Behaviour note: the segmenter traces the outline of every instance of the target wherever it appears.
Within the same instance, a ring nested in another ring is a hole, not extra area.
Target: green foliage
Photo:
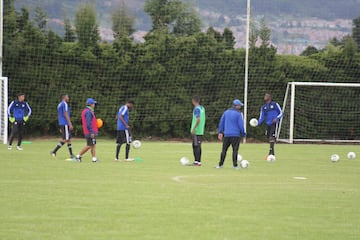
[[[249,43],[249,47],[251,48],[255,48],[256,46],[256,44],[259,38],[259,30],[257,24],[257,22],[255,20],[251,19],[250,24],[250,28]]]
[[[318,53],[319,51],[316,47],[312,46],[308,46],[301,54],[301,56],[308,56]]]
[[[135,22],[135,18],[131,15],[130,11],[127,7],[123,1],[118,8],[112,13],[112,29],[114,33],[114,37],[115,39],[119,38],[123,36],[129,36],[133,33],[135,32],[134,26]]]
[[[162,32],[166,30],[180,36],[184,36],[191,35],[197,33],[201,31],[200,27],[201,25],[200,19],[195,11],[187,4],[180,0],[146,0],[144,6],[144,11],[149,14],[152,20],[153,27],[152,28],[153,31],[158,31]]]
[[[261,47],[265,47],[265,48],[269,47],[271,38],[271,31],[268,26],[266,22],[265,18],[262,18],[259,23],[259,37],[261,41]]]
[[[223,32],[223,38],[225,43],[226,49],[230,49],[228,50],[234,49],[235,44],[236,42],[235,43],[235,38],[232,31],[228,28],[225,28]]]
[[[352,60],[353,60],[356,55],[357,49],[357,44],[353,37],[346,37],[344,42],[344,54],[347,59]]]
[[[26,92],[34,113],[29,124],[28,132],[34,135],[57,133],[56,107],[61,93],[66,92],[70,95],[73,118],[76,128],[74,134],[81,135],[81,129],[79,116],[85,100],[89,96],[96,98],[100,103],[96,111],[99,117],[103,118],[105,124],[101,131],[106,135],[113,135],[116,122],[114,117],[120,105],[130,98],[137,102],[137,108],[132,112],[131,123],[134,133],[140,136],[158,136],[164,138],[188,136],[192,109],[191,96],[195,94],[200,96],[207,111],[207,139],[212,137],[208,134],[215,131],[222,112],[231,105],[231,101],[235,98],[243,99],[245,49],[233,49],[234,40],[232,32],[228,29],[221,33],[210,27],[206,33],[198,32],[175,34],[169,31],[169,25],[155,25],[169,19],[168,24],[177,24],[168,16],[158,16],[162,20],[154,23],[154,30],[146,35],[144,43],[135,43],[127,36],[120,36],[112,43],[99,43],[95,9],[90,5],[82,5],[78,11],[75,25],[79,41],[75,43],[70,20],[65,24],[69,34],[63,39],[51,30],[45,32],[29,20],[29,13],[25,8],[18,12],[11,6],[6,6],[4,18],[4,75],[9,76],[9,95],[14,96],[16,92],[22,91]],[[264,91],[271,91],[275,99],[281,103],[287,82],[292,81],[312,81],[357,82],[360,75],[360,55],[355,51],[354,42],[349,39],[342,45],[336,46],[329,44],[324,50],[317,52],[312,50],[304,56],[287,56],[277,55],[274,46],[258,47],[254,44],[250,50],[249,65],[249,117],[258,117]],[[262,129],[249,128],[249,136],[261,136]],[[332,126],[332,135],[342,134],[342,129]],[[315,98],[310,98],[303,103],[311,103]],[[149,9],[155,1],[149,1]],[[172,1],[164,1],[172,7]],[[172,16],[178,16],[173,10]],[[351,104],[358,104],[355,100]]]
[[[201,31],[201,21],[197,13],[194,9],[190,8],[186,9],[185,5],[183,11],[179,14],[176,20],[176,23],[173,28],[173,33],[180,36],[187,36],[192,35]]]
[[[44,31],[46,30],[47,20],[47,15],[45,11],[41,7],[37,6],[35,9],[35,15],[34,20],[36,25],[40,30]]]
[[[354,19],[353,18],[353,23],[352,36],[357,45],[358,49],[360,49],[360,16],[358,17]]]
[[[75,42],[76,38],[76,34],[74,28],[73,30],[73,26],[72,26],[69,18],[65,17],[64,22],[64,31],[65,29],[64,40],[66,42]]]
[[[76,32],[78,40],[81,46],[85,48],[91,47],[95,47],[100,38],[98,30],[98,26],[97,22],[95,9],[93,5],[89,4],[84,4],[86,5],[83,5],[77,10],[75,22]]]

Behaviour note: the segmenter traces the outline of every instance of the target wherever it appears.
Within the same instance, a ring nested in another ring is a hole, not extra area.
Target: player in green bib
[[[201,104],[200,106],[200,100],[198,96],[194,96],[192,99],[192,103],[194,107],[191,127],[191,131],[193,143],[192,143],[194,158],[194,166],[201,166],[201,160],[202,148],[201,150],[202,137],[204,134],[206,118],[205,109]]]

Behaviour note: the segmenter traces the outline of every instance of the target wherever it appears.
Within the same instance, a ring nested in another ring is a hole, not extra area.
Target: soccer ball
[[[136,140],[132,142],[133,147],[136,149],[140,148],[142,144],[141,143],[139,140]]]
[[[340,159],[339,155],[335,154],[331,155],[331,158],[330,158],[332,162],[338,162]]]
[[[189,164],[190,162],[190,160],[186,157],[182,157],[180,160],[181,165],[185,165],[184,166]]]
[[[268,155],[266,160],[269,162],[275,162],[276,161],[276,157],[273,155]]]
[[[249,167],[249,163],[248,160],[242,160],[240,163],[241,168],[248,168]]]
[[[238,162],[242,161],[243,157],[239,154],[237,156],[237,160]]]
[[[258,125],[258,120],[254,118],[252,118],[249,123],[251,127],[252,126],[253,127],[257,127]]]
[[[350,152],[347,154],[347,158],[351,160],[355,159],[356,157],[356,156],[355,152]]]

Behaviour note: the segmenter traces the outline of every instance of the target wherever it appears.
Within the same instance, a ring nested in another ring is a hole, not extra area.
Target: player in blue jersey
[[[240,147],[241,136],[246,137],[246,133],[244,127],[243,115],[240,110],[243,104],[240,100],[236,99],[233,102],[233,107],[225,111],[222,116],[219,124],[218,133],[218,139],[223,142],[222,151],[220,157],[219,165],[215,168],[222,168],[225,160],[228,148],[232,145],[233,155],[232,153],[233,167],[235,169],[239,169],[237,160],[238,156],[239,147]]]
[[[69,151],[70,157],[71,159],[75,159],[75,157],[73,154],[71,140],[71,131],[73,130],[73,126],[70,117],[70,108],[68,104],[69,100],[69,96],[66,94],[62,94],[61,97],[61,101],[58,105],[57,107],[58,117],[58,122],[61,134],[62,134],[60,142],[57,145],[50,153],[54,158],[56,158],[56,154],[59,149],[66,143]]]
[[[277,102],[273,101],[272,98],[271,94],[267,93],[266,93],[264,97],[265,104],[261,107],[260,116],[258,122],[258,126],[260,126],[264,121],[266,124],[266,134],[269,139],[270,147],[269,151],[269,155],[275,155],[275,150],[274,148],[276,140],[277,130],[278,124],[280,120],[283,116],[283,112],[280,106]]]
[[[25,100],[25,93],[21,93],[17,95],[17,100],[12,101],[9,106],[8,109],[9,122],[12,124],[12,130],[10,136],[8,148],[10,150],[12,149],[12,145],[15,135],[19,134],[18,135],[18,141],[17,148],[20,152],[21,151],[23,150],[21,146],[24,130],[25,125],[29,118],[32,112],[32,111],[29,105]]]
[[[129,158],[130,147],[131,141],[131,135],[129,123],[129,115],[130,111],[134,108],[135,104],[135,102],[131,100],[129,100],[125,105],[121,106],[118,112],[117,117],[117,133],[116,148],[116,152],[115,161],[119,161],[119,155],[122,144],[126,144],[125,161],[129,161],[133,160]]]

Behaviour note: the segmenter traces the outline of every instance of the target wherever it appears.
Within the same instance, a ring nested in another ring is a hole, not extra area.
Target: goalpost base
[[[319,144],[355,144],[360,143],[360,140],[335,140],[317,139],[294,139],[291,143],[289,139],[277,139],[278,142],[296,144],[296,143],[303,144],[314,144],[312,143]]]

